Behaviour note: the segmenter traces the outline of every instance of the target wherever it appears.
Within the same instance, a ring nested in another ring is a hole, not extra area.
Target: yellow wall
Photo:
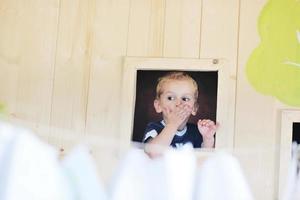
[[[235,123],[230,131],[234,131],[234,147],[240,150],[240,159],[256,199],[274,199],[277,194],[277,184],[279,129],[279,119],[280,109],[287,108],[271,97],[263,96],[252,89],[246,79],[244,70],[247,59],[259,41],[257,30],[257,18],[267,0],[67,0],[30,0],[26,1],[1,0],[0,7],[0,102],[5,103],[10,119],[15,122],[31,128],[51,143],[68,151],[73,144],[81,141],[82,137],[86,135],[97,138],[102,137],[112,141],[119,138],[119,130],[123,56],[169,57],[176,58],[223,58],[228,59],[231,77],[236,87],[232,93],[237,95],[230,106],[236,108],[232,116]],[[115,149],[104,148],[107,143],[98,141],[103,147],[95,147],[96,158],[100,164],[100,170],[104,176],[110,173],[119,159]]]

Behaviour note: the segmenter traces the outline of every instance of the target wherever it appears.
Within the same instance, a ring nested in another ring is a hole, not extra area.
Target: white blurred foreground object
[[[185,145],[177,149],[169,148],[163,152],[163,156],[152,160],[140,149],[131,149],[126,155],[118,167],[115,175],[112,179],[112,183],[107,194],[105,191],[96,172],[96,167],[87,149],[83,147],[79,147],[65,157],[64,161],[59,161],[57,151],[49,145],[40,141],[35,135],[24,129],[15,127],[0,122],[0,200],[7,200],[119,200],[222,200],[253,200],[250,192],[237,160],[229,154],[223,153],[218,153],[207,158],[197,170],[196,156],[191,145]],[[197,177],[196,172],[199,172]]]
[[[56,150],[47,144],[42,142],[30,132],[24,129],[14,127],[0,122],[0,199],[3,200],[97,200],[107,200],[106,195],[102,186],[96,173],[96,168],[86,148],[80,147],[76,149],[64,159],[61,164],[58,158],[58,154]]]
[[[152,160],[141,150],[135,149],[130,150],[120,165],[116,175],[113,180],[112,186],[110,192],[112,200],[169,200],[192,200],[193,198],[196,163],[196,158],[191,145],[186,145],[178,149],[170,148],[164,152],[163,156]]]
[[[142,150],[138,149],[131,149],[125,156],[120,163],[116,172],[112,180],[111,186],[109,188],[110,199],[115,200],[166,200],[165,175],[163,165],[161,159],[151,160]]]
[[[243,174],[237,159],[229,154],[221,152],[223,153],[218,153],[208,158],[199,169],[199,173],[197,179],[196,192],[196,199],[199,200],[253,200],[251,193],[245,178]]]
[[[170,149],[165,152],[165,165],[167,181],[168,190],[169,198],[171,200],[191,200],[193,199],[195,179],[196,165],[196,157],[193,148],[191,144],[187,144],[180,148],[176,149]]]
[[[70,192],[63,175],[57,157],[56,151],[51,147],[41,142],[27,130],[15,127],[8,124],[0,123],[0,189],[0,200],[22,200],[70,200]]]
[[[69,183],[72,187],[73,199],[80,200],[107,200],[107,197],[99,178],[97,174],[96,167],[92,158],[87,148],[83,146],[79,146],[68,155],[65,158],[62,162],[63,167],[65,168],[65,173],[68,177]]]

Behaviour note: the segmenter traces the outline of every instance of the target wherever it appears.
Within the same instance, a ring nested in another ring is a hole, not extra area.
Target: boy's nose
[[[176,106],[178,106],[182,103],[181,99],[176,99],[176,103],[175,101]]]

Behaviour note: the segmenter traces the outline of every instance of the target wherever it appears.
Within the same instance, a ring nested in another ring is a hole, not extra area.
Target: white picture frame
[[[130,147],[132,143],[131,139],[133,131],[134,117],[136,94],[137,72],[139,70],[156,70],[179,71],[205,72],[212,71],[217,72],[218,79],[217,82],[217,101],[216,120],[220,125],[216,135],[216,141],[215,148],[233,148],[233,143],[234,135],[233,131],[234,107],[232,103],[235,99],[234,90],[235,85],[232,83],[229,72],[228,62],[223,59],[190,59],[156,58],[130,57],[126,57],[124,60],[123,72],[121,109],[120,120],[120,140],[121,144]]]
[[[292,146],[293,128],[293,124],[296,123],[300,123],[300,110],[282,110],[281,115],[281,119],[280,140],[280,147],[279,168],[279,173],[278,177],[279,181],[278,180],[279,186],[278,190],[279,194],[279,197],[282,197],[285,187],[287,183],[288,170],[289,170],[292,153]]]

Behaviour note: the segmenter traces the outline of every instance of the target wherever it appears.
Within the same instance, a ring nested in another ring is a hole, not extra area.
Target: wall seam
[[[199,36],[199,53],[198,58],[201,58],[201,49],[202,41],[201,43],[202,39],[202,27],[203,23],[202,25],[203,21],[203,0],[201,0],[201,4],[200,13],[201,11],[200,20],[200,25],[199,29],[200,27]]]
[[[95,29],[94,29],[95,11],[96,8],[95,3],[96,5],[95,0],[93,0],[93,5],[90,7],[94,9],[91,15],[89,15],[88,21],[90,18],[90,21],[87,28],[89,28],[86,30],[92,30],[88,32],[90,32],[91,36],[87,46],[91,48],[89,49],[88,50],[88,61],[87,66],[88,70],[87,75],[86,88],[85,98],[86,98],[84,114],[84,134],[86,135],[87,124],[88,118],[89,97],[90,91],[90,81],[92,66],[92,61],[94,49],[94,35]]]
[[[240,22],[241,14],[240,16],[241,8],[241,0],[239,0],[238,3],[238,11],[237,32],[237,43],[236,60],[236,69],[235,74],[236,78],[235,87],[235,96],[234,113],[234,117],[233,124],[234,122],[233,137],[233,148],[235,148],[236,144],[235,145],[236,133],[236,120],[237,102],[237,89],[238,81],[239,63],[239,55],[240,37]]]
[[[127,31],[127,35],[126,44],[125,56],[128,56],[128,47],[129,43],[128,42],[129,38],[129,34],[130,20],[131,10],[132,4],[132,0],[129,1],[129,7],[128,18],[127,22],[128,21]],[[123,70],[122,73],[123,75]]]
[[[54,59],[53,66],[52,83],[51,99],[50,114],[49,112],[50,117],[49,124],[49,137],[51,134],[51,129],[53,118],[52,112],[53,110],[54,91],[55,89],[56,71],[57,63],[58,45],[59,35],[61,20],[61,10],[62,4],[61,0],[59,0],[58,14],[57,19],[57,28],[55,38],[56,36],[55,42]],[[49,138],[47,138],[48,140],[49,142]]]

